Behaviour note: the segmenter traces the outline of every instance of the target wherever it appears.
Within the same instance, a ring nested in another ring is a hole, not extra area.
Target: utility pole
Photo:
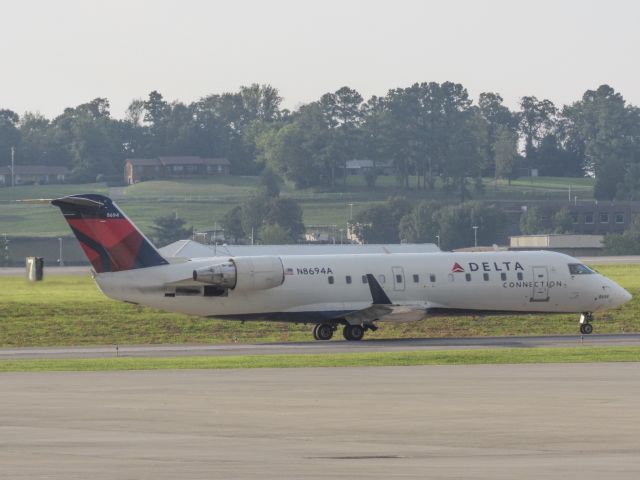
[[[478,226],[474,226],[472,227],[474,230],[474,247],[477,247],[477,232],[479,227]]]
[[[438,249],[440,250],[440,235],[436,235]]]
[[[11,148],[11,185],[12,189],[11,191],[12,195],[12,200],[15,200],[15,188],[14,190],[15,182],[15,161],[14,163],[15,149],[13,145]]]

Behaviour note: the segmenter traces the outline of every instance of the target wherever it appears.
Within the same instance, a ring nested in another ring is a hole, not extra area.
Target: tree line
[[[100,98],[68,109],[52,120],[32,111],[21,115],[8,109],[0,110],[0,165],[10,164],[10,148],[14,146],[18,164],[65,165],[72,169],[74,181],[94,181],[98,176],[120,178],[125,158],[187,155],[228,158],[233,174],[258,174],[266,165],[300,188],[342,188],[346,175],[346,160],[357,158],[381,162],[392,161],[399,183],[407,188],[428,189],[440,188],[456,192],[462,201],[482,190],[482,176],[512,180],[524,169],[537,169],[541,176],[594,176],[596,199],[640,199],[640,111],[607,84],[585,92],[579,100],[563,107],[534,96],[523,96],[516,111],[508,109],[499,93],[483,92],[474,104],[463,84],[426,82],[389,90],[385,96],[374,96],[366,100],[355,90],[346,86],[292,111],[282,108],[278,90],[270,85],[245,85],[236,92],[209,95],[190,103],[169,102],[157,91],[131,102],[123,119],[112,118],[108,99]],[[375,169],[366,180],[375,185]]]

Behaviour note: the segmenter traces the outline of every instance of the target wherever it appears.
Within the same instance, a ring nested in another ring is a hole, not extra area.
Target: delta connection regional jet
[[[554,252],[530,251],[514,252],[324,255],[284,255],[164,259],[150,242],[109,198],[94,194],[81,194],[45,201],[59,207],[93,267],[93,276],[103,293],[114,299],[180,313],[225,319],[285,321],[314,324],[313,333],[316,340],[330,340],[340,325],[347,340],[361,340],[367,330],[376,331],[378,321],[414,321],[434,316],[459,314],[580,313],[580,332],[591,334],[593,313],[619,306],[631,300],[631,295],[617,284],[569,256]]]

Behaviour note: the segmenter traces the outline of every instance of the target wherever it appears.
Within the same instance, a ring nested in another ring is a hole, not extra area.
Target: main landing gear
[[[346,340],[353,341],[358,341],[362,339],[367,330],[376,331],[378,327],[373,324],[356,324],[354,325],[346,324],[343,329],[343,335]],[[320,324],[316,324],[313,328],[313,333],[314,339],[322,341],[329,341],[338,327],[337,323],[322,323]]]
[[[313,335],[316,340],[327,341],[331,339],[335,330],[337,329],[337,325],[326,323],[322,323],[320,324],[316,324],[313,328]]]
[[[351,341],[359,341],[363,338],[365,331],[365,327],[359,324],[354,325],[346,324],[343,329],[343,335],[346,340]]]
[[[593,320],[593,314],[589,312],[581,314],[580,321],[580,333],[584,335],[590,335],[593,331],[593,327],[590,322]]]

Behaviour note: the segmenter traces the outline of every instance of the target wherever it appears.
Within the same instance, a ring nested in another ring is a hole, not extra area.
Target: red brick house
[[[175,157],[139,158],[125,160],[124,179],[127,184],[137,183],[145,180],[208,176],[229,175],[230,169],[230,164],[228,160],[223,158],[203,158],[196,156],[177,156]]]
[[[15,165],[15,170],[14,179],[15,185],[28,184],[37,184],[64,183],[69,172],[67,167],[61,166],[39,165]],[[0,185],[10,186],[12,181],[11,166],[0,167]]]

